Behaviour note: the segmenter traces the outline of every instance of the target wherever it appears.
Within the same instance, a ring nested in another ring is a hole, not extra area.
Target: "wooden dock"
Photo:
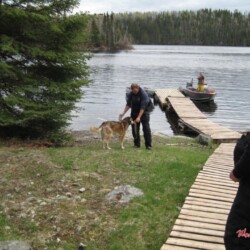
[[[179,125],[184,128],[186,128],[211,139],[214,143],[229,142],[236,142],[241,136],[241,134],[228,128],[222,126],[209,120],[195,105],[189,98],[184,96],[179,90],[175,89],[156,89],[155,94],[159,100],[160,104],[162,108],[166,108],[168,110],[172,110],[176,113],[179,118]]]
[[[227,217],[229,212],[238,187],[238,185],[229,179],[229,174],[233,167],[233,150],[236,144],[232,143],[222,143],[209,158],[200,172],[191,188],[178,217],[167,241],[161,248],[161,250],[203,249],[208,250],[225,250],[223,239]]]

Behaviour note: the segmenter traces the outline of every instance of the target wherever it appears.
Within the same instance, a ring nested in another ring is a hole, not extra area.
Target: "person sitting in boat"
[[[200,73],[198,77],[198,92],[203,92],[204,90],[205,85],[204,80],[205,79],[204,74]]]

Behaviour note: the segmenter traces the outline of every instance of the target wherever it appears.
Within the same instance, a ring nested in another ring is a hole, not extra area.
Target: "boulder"
[[[27,242],[21,241],[2,241],[4,242],[0,242],[0,250],[32,250],[32,248]]]
[[[133,187],[129,185],[123,185],[117,187],[112,191],[108,193],[105,197],[105,199],[112,202],[113,201],[115,201],[121,203],[126,203],[130,201],[133,198],[137,196],[142,196],[143,194],[143,193],[140,189]]]

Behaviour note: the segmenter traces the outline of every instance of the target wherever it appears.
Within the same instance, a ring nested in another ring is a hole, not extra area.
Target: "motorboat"
[[[208,88],[208,84],[204,84],[204,90],[202,91],[198,91],[196,87],[195,89],[192,82],[186,84],[186,88],[180,87],[179,86],[179,91],[183,93],[185,96],[189,97],[192,101],[199,102],[209,102],[214,100],[216,93],[214,89],[212,89]]]

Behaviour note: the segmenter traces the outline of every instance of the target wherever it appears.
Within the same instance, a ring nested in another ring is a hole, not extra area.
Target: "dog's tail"
[[[95,132],[100,132],[102,128],[101,127],[97,128],[96,127],[92,127],[91,126],[90,131]]]

